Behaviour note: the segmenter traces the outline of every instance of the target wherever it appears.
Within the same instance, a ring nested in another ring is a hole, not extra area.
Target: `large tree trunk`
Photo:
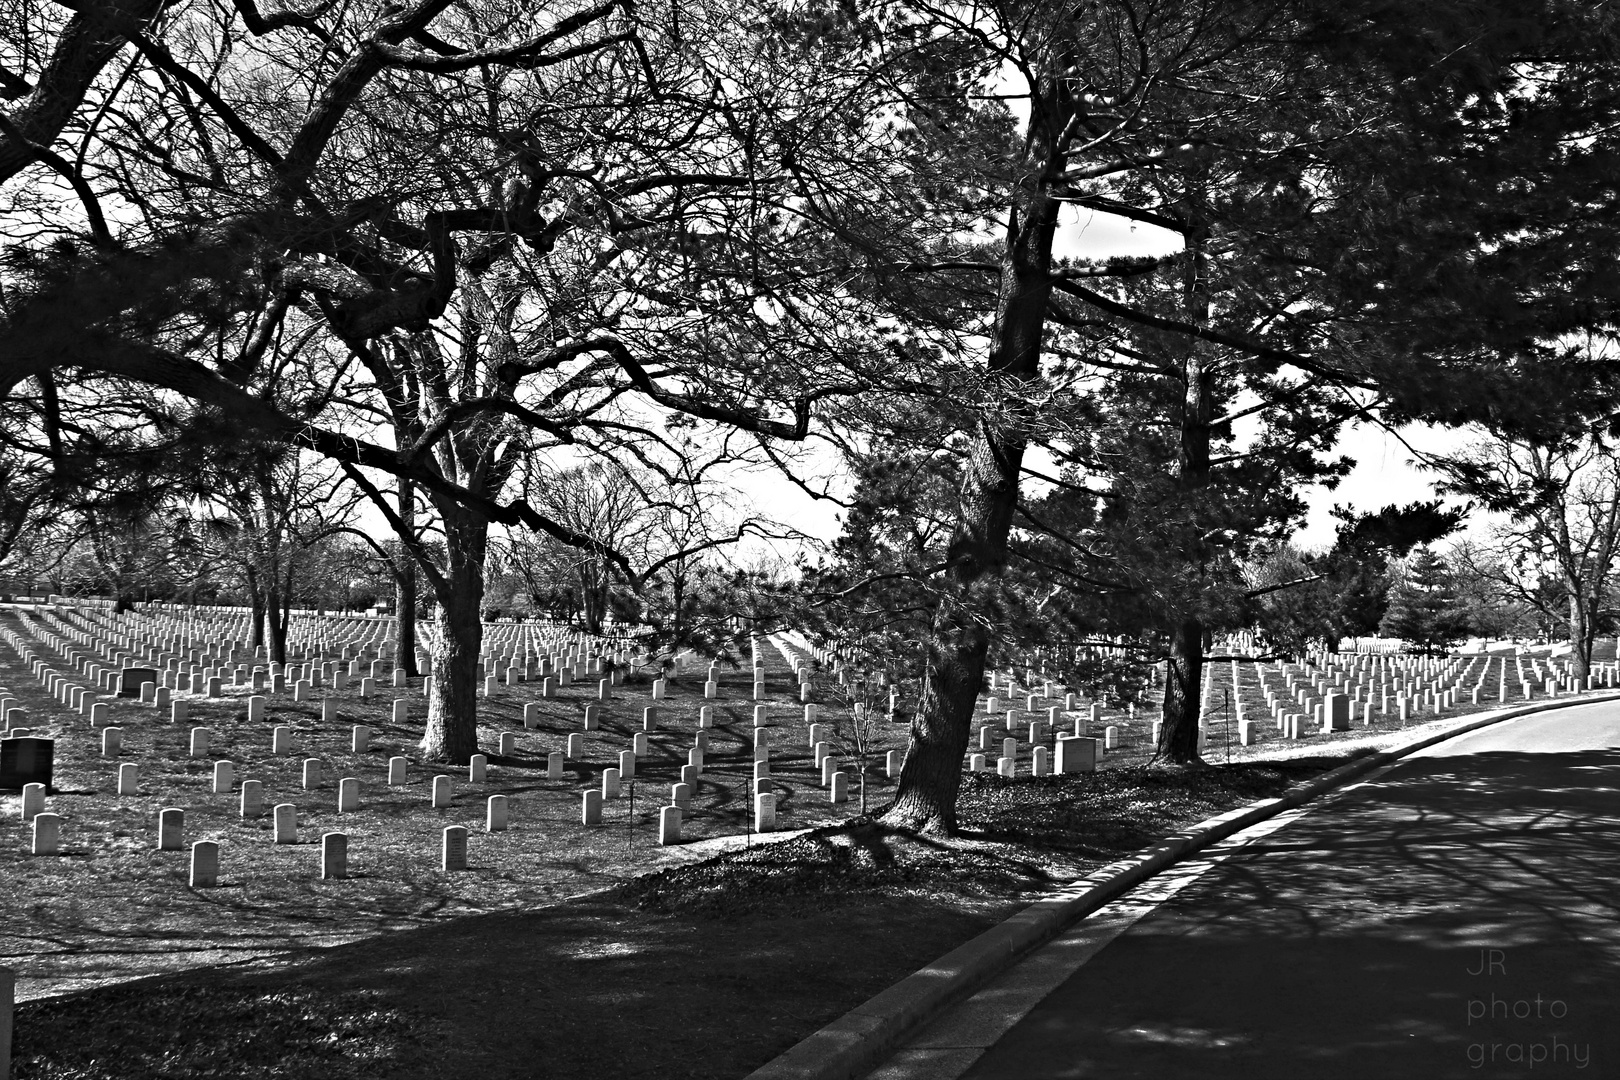
[[[985,421],[980,422],[975,445],[965,469],[957,519],[948,551],[947,579],[954,587],[938,602],[927,643],[924,682],[895,799],[883,815],[884,823],[903,828],[949,833],[956,829],[955,807],[974,707],[981,688],[990,642],[990,632],[981,622],[999,585],[1012,518],[1018,502],[1021,462],[1027,443],[1027,433],[1016,423]],[[1051,250],[1059,203],[1045,194],[1049,180],[1064,167],[1061,158],[1036,159],[1029,184],[1017,188],[1009,216],[1006,252],[1002,260],[997,313],[988,365],[991,378],[1010,384],[1010,397],[1018,393],[1017,385],[1039,377],[1046,311],[1050,296]],[[1044,154],[1045,140],[1034,137],[1032,153]]]
[[[1205,627],[1196,610],[1172,611],[1167,678],[1162,710],[1162,725],[1154,755],[1180,765],[1199,762],[1198,735],[1202,702],[1201,685]],[[1179,490],[1190,494],[1207,486],[1210,478],[1212,399],[1212,373],[1204,355],[1205,346],[1193,342],[1185,365],[1186,387],[1181,413],[1178,456],[1175,477]],[[1201,323],[1208,315],[1203,253],[1196,242],[1189,245],[1185,294],[1187,307],[1193,320]],[[1204,566],[1202,527],[1196,519],[1184,525],[1178,556],[1189,566]],[[1183,605],[1196,605],[1194,597],[1183,597]]]
[[[1155,753],[1176,763],[1189,763],[1199,759],[1198,730],[1202,699],[1203,625],[1197,618],[1188,618],[1175,625],[1171,631],[1163,709],[1164,720]]]
[[[1586,605],[1578,589],[1572,588],[1569,603],[1569,626],[1572,649],[1570,655],[1572,674],[1584,690],[1591,667],[1591,658],[1594,645],[1595,631],[1586,609]]]
[[[593,562],[582,564],[580,575],[582,598],[582,607],[585,629],[591,635],[601,635],[606,605],[606,589],[604,583],[604,577],[599,566]]]
[[[279,582],[272,581],[265,594],[265,627],[269,662],[283,664],[287,663],[287,632],[290,621],[290,602],[285,600]]]
[[[444,526],[446,554],[442,577],[443,586],[436,589],[435,634],[432,644],[432,679],[425,732],[421,744],[423,759],[465,765],[478,750],[477,714],[478,672],[482,632],[480,615],[484,589],[484,568],[488,530],[488,521],[446,500],[438,506]]]
[[[413,556],[406,550],[402,550],[395,569],[396,603],[395,645],[396,665],[413,678],[420,675],[416,660],[417,602],[417,567]],[[405,530],[414,536],[416,527],[416,514],[414,485],[410,480],[401,479],[398,501],[398,513]]]
[[[255,650],[263,647],[265,643],[264,625],[267,606],[264,591],[260,584],[257,572],[253,567],[248,567],[245,572],[245,577],[250,599],[252,618],[249,647]]]

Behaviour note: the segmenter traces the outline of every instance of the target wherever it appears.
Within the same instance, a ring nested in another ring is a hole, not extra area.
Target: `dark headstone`
[[[47,791],[51,790],[54,754],[54,740],[36,737],[0,738],[0,790],[20,790],[29,783],[42,783]]]
[[[141,685],[147,682],[157,683],[157,673],[155,669],[136,667],[125,667],[121,673],[118,696],[122,697],[139,698]]]

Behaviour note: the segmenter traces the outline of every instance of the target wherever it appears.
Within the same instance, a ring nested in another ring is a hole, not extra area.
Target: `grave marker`
[[[244,780],[240,787],[240,816],[245,819],[257,818],[263,814],[263,803],[262,782],[255,780]]]
[[[468,831],[464,826],[447,826],[443,831],[441,869],[445,872],[463,871],[467,869],[467,853]]]
[[[217,761],[214,765],[213,772],[212,791],[217,794],[229,793],[234,785],[234,768],[231,761]]]
[[[216,887],[218,883],[220,844],[212,841],[197,841],[191,846],[190,887],[194,889]]]
[[[338,787],[338,812],[353,812],[360,810],[360,782],[358,778],[341,778]]]
[[[486,832],[492,832],[503,831],[507,829],[509,812],[508,803],[508,797],[504,795],[493,795],[488,797],[486,805]]]
[[[1097,755],[1097,740],[1092,738],[1069,736],[1060,738],[1056,745],[1055,771],[1060,774],[1078,773],[1095,771]]]
[[[435,808],[447,808],[451,805],[452,797],[452,778],[447,775],[439,775],[434,777],[432,784],[431,806]]]
[[[296,806],[290,802],[276,805],[273,812],[274,842],[278,844],[293,844],[297,843],[296,820]]]
[[[679,844],[681,837],[682,809],[676,805],[664,806],[660,811],[658,842],[661,845]]]
[[[348,836],[341,832],[329,832],[322,835],[321,850],[320,877],[324,880],[338,880],[347,878],[347,860]]]
[[[182,808],[166,808],[160,811],[158,846],[158,850],[180,850],[182,846],[182,839],[184,812]]]
[[[142,693],[141,686],[148,684],[157,684],[157,673],[155,669],[143,667],[125,667],[121,672],[117,696],[140,699]]]
[[[22,790],[29,784],[39,784],[44,788],[50,788],[53,776],[54,740],[23,735],[0,740],[0,790]]]
[[[117,776],[117,795],[138,795],[138,778],[139,770],[137,765],[132,763],[119,764]]]

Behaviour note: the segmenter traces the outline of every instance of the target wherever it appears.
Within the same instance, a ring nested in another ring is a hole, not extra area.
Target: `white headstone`
[[[240,787],[240,816],[244,818],[256,818],[262,814],[263,807],[262,782],[255,780],[244,780]]]
[[[443,831],[441,869],[445,872],[463,871],[467,869],[468,861],[467,847],[468,843],[468,830],[463,826],[447,826]]]
[[[53,855],[59,853],[61,826],[61,816],[53,813],[39,813],[33,817],[32,855]],[[0,1059],[0,1065],[5,1065],[4,1059]]]
[[[218,883],[220,844],[212,841],[196,841],[192,846],[190,873],[190,888],[203,888],[216,887]]]
[[[25,823],[32,821],[34,817],[43,812],[46,794],[46,786],[41,783],[28,783],[22,788],[21,817]]]
[[[504,795],[492,795],[487,798],[486,823],[486,831],[491,832],[503,831],[507,829],[508,823],[508,797]]]
[[[180,808],[166,808],[160,811],[158,849],[163,850],[180,850],[182,846],[182,837],[184,818],[184,811]]]
[[[662,845],[669,845],[679,843],[681,838],[682,810],[677,804],[663,807],[660,811],[658,843]]]
[[[273,811],[274,837],[274,842],[278,844],[293,844],[297,842],[296,814],[296,806],[290,802],[276,805]]]

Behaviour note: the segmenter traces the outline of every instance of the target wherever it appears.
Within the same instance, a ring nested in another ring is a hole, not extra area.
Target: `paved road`
[[[1292,1078],[1620,1077],[1620,704],[1592,704],[1526,717],[1439,744],[1319,804],[1249,830],[1097,913],[928,1028],[871,1076],[884,1080],[1037,1080],[1041,1078]]]

